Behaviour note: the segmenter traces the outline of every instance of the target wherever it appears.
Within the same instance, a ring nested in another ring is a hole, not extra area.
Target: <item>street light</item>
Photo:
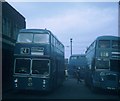
[[[71,50],[71,56],[72,54],[72,38],[70,38],[70,42]]]

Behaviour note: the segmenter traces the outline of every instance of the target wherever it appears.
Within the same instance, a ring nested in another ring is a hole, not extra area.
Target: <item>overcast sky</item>
[[[70,45],[70,38],[73,38],[73,54],[83,54],[85,51],[87,46],[88,46],[94,41],[96,37],[103,35],[111,35],[118,36],[118,3],[116,2],[10,2],[11,5],[26,18],[26,28],[38,28],[36,29],[46,28],[51,31],[52,31],[55,36],[64,44],[65,48],[65,57],[69,57],[70,55]]]

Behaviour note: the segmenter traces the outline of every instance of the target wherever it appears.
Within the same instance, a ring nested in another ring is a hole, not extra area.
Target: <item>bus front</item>
[[[97,40],[96,52],[95,67],[95,71],[96,71],[94,75],[95,75],[94,78],[93,83],[94,81],[94,86],[99,87],[105,89],[116,90],[120,89],[120,67],[119,69],[120,63],[120,40],[117,38],[109,38],[111,39],[107,38],[109,39],[101,39]]]
[[[50,47],[49,43],[50,45],[49,39],[50,41],[50,33],[48,31],[44,30],[39,30],[23,29],[22,31],[21,29],[18,35],[17,40],[15,47],[14,54],[14,85],[15,89],[22,90],[48,90],[49,86],[49,82],[50,68]]]

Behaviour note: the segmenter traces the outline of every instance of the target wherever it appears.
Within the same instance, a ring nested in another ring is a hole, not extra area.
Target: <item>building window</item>
[[[7,19],[9,18],[3,18],[2,22],[3,20],[3,34],[9,37],[11,36],[10,32],[11,28],[11,22]]]
[[[2,20],[2,27],[3,25],[2,30],[3,32],[2,33],[6,35],[6,28],[5,30],[6,26],[5,28],[6,24],[6,19],[4,17]]]

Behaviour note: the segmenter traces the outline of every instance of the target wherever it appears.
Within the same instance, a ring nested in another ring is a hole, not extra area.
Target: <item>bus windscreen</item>
[[[23,34],[25,33],[22,33],[18,35],[18,37],[17,42],[24,43],[31,43],[33,39],[33,34],[27,33]]]
[[[44,34],[46,33],[43,34],[39,33],[39,34],[25,33],[20,33],[18,36],[17,42],[20,43],[49,43],[49,34]]]
[[[96,69],[109,69],[109,61],[100,60],[96,60]]]
[[[35,43],[48,43],[49,41],[49,35],[47,34],[34,34],[34,40],[33,38],[34,42]]]
[[[32,74],[36,74],[47,75],[49,74],[49,60],[41,60],[37,59],[39,60],[35,59],[32,61]]]
[[[21,58],[23,59],[16,59],[15,62],[15,73],[19,73],[28,74],[30,73],[30,64],[31,60],[29,59],[25,59]]]

